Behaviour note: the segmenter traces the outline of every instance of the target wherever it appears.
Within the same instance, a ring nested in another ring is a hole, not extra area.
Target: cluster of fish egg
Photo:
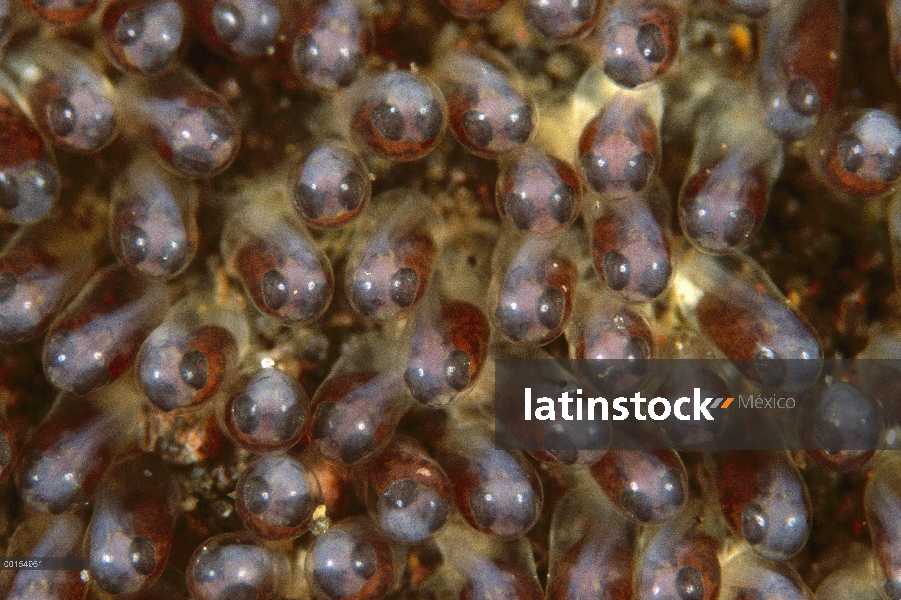
[[[901,464],[891,452],[714,452],[560,450],[559,431],[545,450],[522,453],[496,446],[493,434],[493,358],[725,358],[751,362],[744,375],[771,385],[791,380],[793,360],[849,356],[900,357],[892,291],[892,253],[901,245],[901,205],[891,199],[901,172],[901,127],[896,119],[901,48],[901,2],[817,0],[215,0],[0,0],[0,499],[0,547],[8,557],[88,557],[88,570],[0,570],[0,594],[17,599],[497,598],[727,600],[767,597],[901,599]],[[820,416],[834,420],[837,404],[879,409],[845,381],[822,386]]]

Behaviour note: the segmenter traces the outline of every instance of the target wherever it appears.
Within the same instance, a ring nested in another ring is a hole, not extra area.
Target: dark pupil
[[[374,575],[377,569],[377,559],[375,551],[372,546],[364,542],[360,542],[355,545],[351,554],[351,562],[354,572],[361,577],[368,580]]]
[[[504,208],[505,212],[519,230],[528,230],[532,225],[533,219],[532,210],[529,199],[522,194],[513,192],[504,199]]]
[[[622,494],[620,498],[620,505],[625,512],[631,515],[641,522],[649,522],[653,517],[653,509],[649,497],[643,492],[631,489],[626,489]]]
[[[661,31],[657,26],[650,24],[646,24],[639,27],[636,39],[636,45],[641,55],[649,62],[658,63],[664,60],[667,54],[667,44]]]
[[[654,166],[654,160],[652,156],[645,152],[641,152],[628,160],[624,169],[624,176],[630,187],[634,191],[640,191],[646,186],[648,178]]]
[[[122,252],[126,261],[132,265],[138,265],[144,261],[148,253],[149,241],[146,232],[139,226],[134,223],[125,228],[120,236]]]
[[[785,377],[787,368],[784,362],[775,351],[769,348],[761,348],[756,352],[753,360],[755,369],[763,383],[770,385],[777,385],[781,384]]]
[[[215,166],[215,159],[209,150],[196,144],[191,144],[180,148],[173,153],[172,160],[174,166],[180,171],[191,174],[201,176],[211,171]]]
[[[556,460],[562,464],[574,464],[578,458],[578,453],[571,439],[563,432],[555,429],[550,431],[544,436],[543,443],[544,450],[556,458]]]
[[[629,338],[624,350],[624,358],[631,360],[644,360],[649,358],[651,353],[649,344],[644,339],[634,336]]]
[[[570,12],[578,19],[581,21],[586,21],[592,17],[596,4],[594,0],[577,0],[574,2],[570,1],[568,4]]]
[[[417,294],[419,284],[417,275],[414,269],[407,267],[403,267],[396,272],[391,280],[389,293],[392,300],[398,305],[402,307],[408,307],[415,301]]]
[[[811,81],[804,77],[800,77],[793,80],[788,86],[787,95],[790,105],[798,112],[806,116],[811,116],[819,112],[821,104],[820,97],[816,88]]]
[[[9,210],[15,209],[19,202],[19,194],[18,185],[15,179],[4,173],[0,173],[0,207]]]
[[[74,336],[71,332],[63,330],[51,336],[47,343],[46,355],[50,358],[51,364],[67,368],[69,359],[71,358],[76,350]]]
[[[524,104],[507,116],[507,121],[503,128],[507,133],[507,137],[520,144],[524,144],[532,133],[532,109],[528,106]]]
[[[766,535],[767,522],[765,513],[761,506],[752,502],[746,506],[742,513],[742,535],[748,543],[753,545],[758,544],[763,541]]]
[[[16,277],[12,273],[4,272],[0,274],[0,303],[5,302],[11,298],[15,292],[17,281]]]
[[[639,291],[649,298],[653,298],[661,294],[668,284],[671,268],[668,261],[660,261],[648,266],[642,273],[639,287]]]
[[[549,201],[549,208],[551,216],[559,223],[566,223],[572,215],[575,195],[573,188],[564,183],[560,183],[551,195]]]
[[[259,427],[261,419],[256,404],[250,396],[246,394],[242,394],[233,401],[231,409],[232,418],[235,425],[242,433],[250,435]]]
[[[136,42],[142,36],[145,26],[144,17],[141,11],[135,10],[128,10],[122,14],[117,24],[115,32],[115,40],[122,46],[128,46]]]
[[[838,156],[843,169],[851,173],[855,172],[863,166],[864,160],[864,150],[860,139],[852,133],[843,136],[838,143]]]
[[[250,513],[258,515],[264,512],[268,506],[271,496],[271,490],[266,480],[258,475],[255,475],[248,478],[243,487],[243,504]]]
[[[700,572],[695,567],[687,566],[678,571],[676,584],[678,592],[682,600],[702,600],[705,592],[703,578]]]
[[[148,575],[154,571],[157,565],[154,545],[151,539],[143,534],[134,538],[129,549],[129,554],[132,565],[137,572],[143,575]]]
[[[295,403],[285,412],[281,414],[281,419],[274,424],[277,431],[277,435],[280,440],[288,440],[294,437],[303,423],[304,417],[304,411],[302,407]]]
[[[313,423],[311,432],[314,439],[323,439],[329,436],[335,429],[338,425],[340,419],[340,415],[333,402],[324,402],[316,408],[313,419]]]
[[[528,334],[529,324],[521,308],[508,304],[503,304],[497,308],[495,315],[498,325],[505,335],[511,339],[516,341],[521,340]]]
[[[404,128],[404,119],[398,108],[385,102],[381,102],[373,108],[371,115],[372,124],[375,129],[384,139],[395,142],[399,141],[403,138]]]
[[[296,68],[300,74],[307,75],[313,74],[319,66],[320,60],[320,50],[314,35],[309,34],[299,37],[295,44],[295,48],[294,52]]]
[[[604,61],[604,72],[620,86],[628,88],[633,88],[645,82],[645,76],[640,70],[638,61],[632,59],[632,57],[620,56],[613,56]]]
[[[433,386],[430,375],[426,370],[414,367],[408,367],[404,373],[404,379],[411,394],[416,400],[424,403],[428,403],[436,392]]]
[[[179,365],[179,369],[182,380],[188,385],[195,389],[200,390],[206,385],[208,377],[208,370],[207,359],[203,353],[195,349],[187,352],[182,358]]]
[[[450,386],[458,391],[462,390],[470,383],[470,359],[468,354],[461,350],[453,350],[450,354],[445,363],[445,372],[447,381]]]
[[[59,180],[57,170],[47,163],[42,162],[37,165],[23,174],[20,184],[24,188],[26,197],[30,197],[37,194],[41,194],[47,197],[52,197],[56,195],[59,185]]]
[[[505,127],[505,131],[509,139],[518,143],[525,143],[531,135],[533,127],[532,118],[532,111],[530,107],[526,105],[522,105],[508,115]]]
[[[488,490],[484,488],[477,488],[470,496],[469,504],[476,522],[483,527],[489,527],[497,520],[498,514],[498,509],[497,502],[493,494]]]
[[[410,479],[402,479],[404,480],[394,481],[388,486],[383,494],[384,499],[391,508],[402,509],[406,508],[416,499],[419,490],[420,484],[414,480]]]
[[[813,429],[813,436],[819,447],[828,454],[834,454],[841,451],[843,447],[844,433],[841,428],[840,424],[829,420],[822,420],[817,422]]]
[[[563,294],[556,288],[548,288],[539,296],[536,308],[539,320],[543,325],[549,329],[554,329],[560,326],[562,322],[565,309],[565,300]]]
[[[108,142],[115,135],[116,129],[116,122],[114,114],[95,113],[90,119],[85,130],[85,134],[92,148],[100,147]]]
[[[26,457],[22,464],[22,468],[21,484],[24,489],[32,489],[43,483],[44,480],[47,475],[47,467],[41,453],[32,450]]]
[[[73,105],[65,97],[59,97],[51,102],[47,107],[47,115],[49,126],[53,133],[60,137],[65,137],[69,135],[74,131],[77,121],[77,114]]]
[[[214,7],[212,17],[214,30],[219,37],[223,42],[230,43],[234,42],[241,34],[243,27],[243,18],[239,9],[231,3],[225,2],[220,2]]]
[[[186,256],[186,251],[185,244],[177,240],[172,240],[167,243],[161,256],[161,259],[164,263],[164,268],[171,273],[180,269]]]
[[[604,256],[603,263],[604,278],[608,286],[612,289],[616,291],[622,290],[628,285],[630,276],[630,267],[628,259],[621,253],[615,250],[611,250]]]
[[[174,50],[158,47],[151,46],[143,56],[138,66],[147,74],[158,74],[169,67],[174,57]]]
[[[288,500],[282,509],[284,514],[284,519],[290,524],[297,524],[305,520],[313,511],[315,502],[308,492],[308,490],[298,490],[297,493]],[[302,472],[298,474],[303,477],[304,475]]]
[[[426,141],[436,138],[440,133],[443,120],[443,114],[441,109],[436,101],[430,100],[427,104],[418,110],[415,119],[415,124],[417,129]]]
[[[493,139],[492,128],[488,116],[481,112],[473,110],[466,113],[463,118],[462,125],[464,131],[470,143],[477,148],[483,148],[489,145]]]
[[[371,454],[376,447],[377,443],[370,430],[365,432],[354,434],[343,440],[340,447],[340,457],[342,462],[349,465],[354,463],[362,459],[369,454]]]
[[[594,154],[589,153],[583,156],[580,161],[581,168],[586,181],[593,190],[600,193],[604,192],[609,184],[610,178],[609,167],[606,160]]]
[[[381,297],[371,280],[355,280],[351,290],[351,299],[355,307],[363,314],[368,316],[374,314],[383,304]]]
[[[351,51],[349,56],[340,55],[333,65],[332,72],[332,76],[336,84],[340,87],[346,87],[353,81],[363,64],[364,60],[362,55],[359,52]]]
[[[206,131],[214,141],[225,143],[229,141],[233,138],[237,131],[234,122],[224,108],[220,106],[213,105],[206,108],[203,115],[203,125]]]
[[[878,169],[879,177],[885,182],[893,182],[901,176],[901,148],[893,148],[891,152],[886,153],[880,157]]]
[[[754,225],[754,217],[750,210],[746,208],[741,208],[730,213],[726,223],[724,239],[731,246],[737,246],[750,236]]]
[[[350,211],[357,209],[362,202],[365,185],[364,181],[359,174],[351,172],[346,175],[338,185],[337,194],[339,201],[344,208]]]
[[[305,183],[299,183],[294,189],[294,194],[295,204],[306,217],[310,219],[316,219],[322,216],[325,206],[325,200],[322,193],[318,190],[314,190],[311,186]]]
[[[262,277],[261,284],[261,291],[264,303],[273,310],[278,310],[287,302],[289,295],[287,280],[278,270],[273,269],[269,271]]]

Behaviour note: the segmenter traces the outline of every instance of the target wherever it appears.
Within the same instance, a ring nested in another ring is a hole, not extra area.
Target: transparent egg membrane
[[[0,0],[0,554],[71,559],[70,570],[0,569],[0,597],[19,599],[367,600],[381,598],[696,600],[765,598],[901,600],[901,460],[893,450],[834,451],[849,439],[878,439],[891,419],[853,381],[818,380],[809,451],[704,451],[717,427],[672,432],[698,450],[583,448],[604,433],[547,426],[538,450],[510,451],[495,440],[494,380],[496,359],[731,359],[746,380],[807,388],[824,358],[901,359],[901,323],[895,287],[901,283],[901,0],[191,0]],[[901,377],[885,374],[880,392],[892,398]],[[696,374],[710,390],[726,385],[714,372]],[[616,375],[637,386],[644,372],[626,370]]]

